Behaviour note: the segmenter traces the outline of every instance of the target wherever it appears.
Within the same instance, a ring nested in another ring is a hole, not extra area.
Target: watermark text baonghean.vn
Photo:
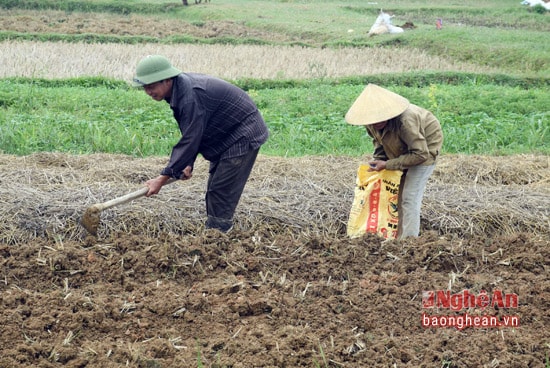
[[[452,293],[448,290],[431,290],[422,292],[422,308],[436,311],[447,310],[454,312],[469,311],[465,313],[449,315],[422,313],[421,323],[424,328],[453,327],[461,330],[468,327],[480,328],[501,327],[519,327],[519,316],[515,315],[510,315],[500,316],[496,315],[482,314],[485,310],[501,310],[514,309],[518,308],[518,295],[514,293],[505,293],[500,290],[494,290],[491,294],[483,290],[476,294],[467,290],[457,293]]]

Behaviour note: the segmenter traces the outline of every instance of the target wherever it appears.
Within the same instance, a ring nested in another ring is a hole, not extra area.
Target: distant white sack
[[[381,11],[375,22],[371,27],[368,33],[369,36],[378,35],[388,33],[392,34],[395,33],[400,33],[404,32],[403,28],[391,25],[391,18],[393,17],[388,14]]]
[[[542,5],[545,9],[550,10],[550,1],[542,0],[525,0],[520,3],[523,5],[528,5],[531,7],[533,7],[537,5]]]

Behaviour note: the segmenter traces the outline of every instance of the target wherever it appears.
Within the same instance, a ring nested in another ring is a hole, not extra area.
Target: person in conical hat
[[[141,88],[154,100],[167,102],[172,110],[182,136],[180,140],[173,146],[169,162],[158,177],[147,181],[145,185],[150,188],[146,196],[156,195],[170,178],[186,180],[191,178],[195,160],[200,153],[210,164],[205,200],[207,217],[205,228],[227,232],[233,227],[233,216],[262,144],[267,141],[269,133],[263,118],[254,102],[245,91],[219,78],[196,73],[185,73],[173,66],[167,58],[161,55],[152,55],[143,58],[137,65],[132,85]]]
[[[420,211],[426,184],[434,169],[436,160],[441,150],[443,142],[443,134],[439,121],[430,111],[410,103],[407,98],[374,84],[368,84],[346,113],[345,120],[352,125],[365,126],[368,134],[373,140],[374,151],[373,158],[369,163],[371,171],[392,170],[402,170],[403,174],[401,179],[398,203],[399,220],[398,229],[398,240],[410,236],[417,237],[420,232]]]

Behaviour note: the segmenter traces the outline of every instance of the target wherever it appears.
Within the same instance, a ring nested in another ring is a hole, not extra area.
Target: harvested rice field
[[[0,41],[0,77],[69,78],[87,76],[101,76],[124,80],[131,80],[136,64],[144,55],[157,54],[164,55],[184,70],[208,74],[231,80],[243,78],[278,79],[336,78],[355,75],[370,74],[409,72],[421,70],[480,72],[491,72],[489,68],[453,62],[442,58],[430,56],[421,51],[415,50],[373,48],[367,51],[355,48],[327,49],[317,49],[294,46],[216,45],[156,45],[152,44],[137,45],[96,44],[18,41]]]

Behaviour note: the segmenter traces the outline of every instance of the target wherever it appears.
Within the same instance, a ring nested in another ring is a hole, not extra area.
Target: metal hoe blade
[[[90,206],[85,212],[80,222],[83,227],[93,236],[97,236],[97,231],[100,221],[100,216],[101,210],[96,206]]]

